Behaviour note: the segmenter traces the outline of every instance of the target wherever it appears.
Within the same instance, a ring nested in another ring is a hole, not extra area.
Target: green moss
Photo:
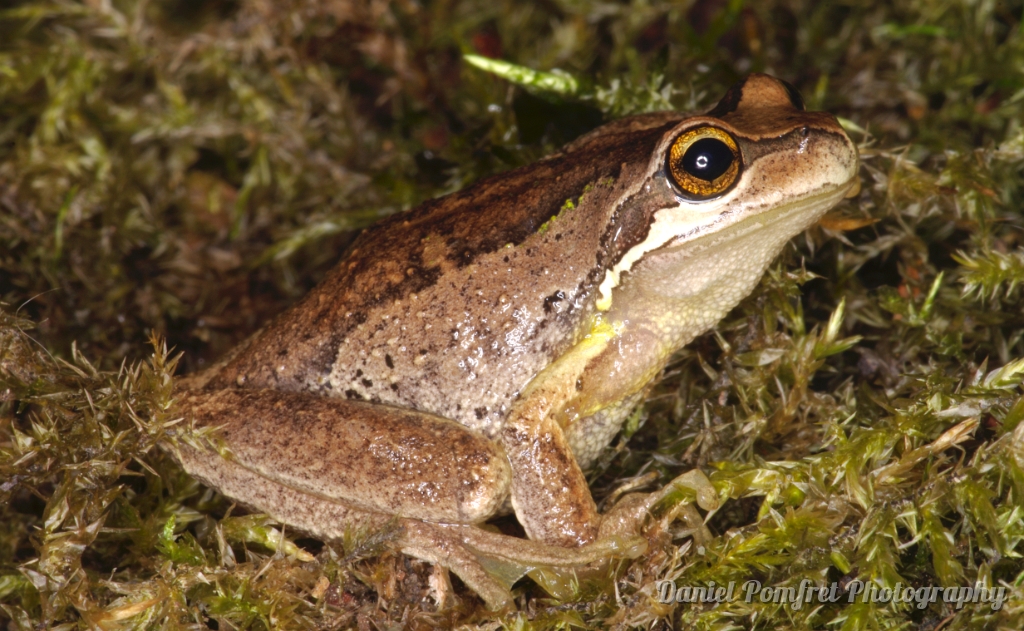
[[[538,228],[536,232],[540,235],[544,235],[548,231],[552,225],[557,219],[557,215],[551,217],[548,221],[546,221]],[[562,210],[565,210],[567,208],[563,206]]]
[[[196,628],[331,628],[405,626],[725,628],[1020,628],[1024,623],[1024,389],[1022,178],[1024,157],[1022,4],[1012,3],[634,3],[626,5],[363,4],[222,2],[122,1],[107,3],[21,2],[0,11],[0,361],[0,620],[12,628]],[[322,547],[258,515],[246,515],[184,474],[158,446],[174,439],[173,375],[206,366],[318,281],[361,226],[489,174],[533,161],[605,118],[668,107],[687,111],[708,106],[748,71],[769,71],[797,85],[811,108],[837,112],[861,147],[863,190],[787,250],[750,299],[679,356],[591,479],[599,502],[630,481],[647,491],[696,466],[708,471],[727,503],[708,522],[714,538],[700,547],[680,532],[661,532],[643,558],[617,568],[615,584],[560,601],[524,582],[516,616],[495,616],[457,585],[454,605],[436,611],[430,567],[387,551],[394,530],[353,533],[346,541]],[[836,603],[798,609],[779,603],[659,604],[654,597],[659,578],[691,586],[755,580],[772,587],[861,580],[918,586],[1006,585],[1004,607],[934,603],[923,609],[892,603]],[[461,61],[464,53],[500,57],[532,95]]]

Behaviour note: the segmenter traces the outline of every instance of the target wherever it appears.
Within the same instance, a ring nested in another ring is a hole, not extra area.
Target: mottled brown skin
[[[579,340],[582,325],[593,311],[594,288],[611,260],[643,237],[654,204],[634,204],[623,210],[613,203],[637,171],[645,167],[655,145],[679,116],[652,129],[599,135],[570,152],[482,180],[464,191],[428,202],[409,213],[390,218],[367,230],[323,283],[264,330],[220,372],[211,385],[317,391],[324,395],[381,402],[439,414],[494,437],[508,412],[508,405],[535,374]],[[466,366],[475,349],[485,349],[487,356],[474,367]],[[446,395],[466,387],[466,381],[474,382],[463,398]],[[557,215],[545,234],[537,230]],[[561,211],[568,200],[577,208]],[[499,214],[479,210],[500,207]]]
[[[750,75],[705,116],[659,113],[616,121],[576,141],[555,157],[487,179],[367,229],[325,281],[220,365],[185,382],[181,407],[197,426],[220,427],[216,443],[227,456],[191,439],[172,447],[186,469],[224,493],[324,539],[338,537],[349,522],[378,527],[396,517],[403,530],[398,544],[406,552],[450,568],[494,607],[508,602],[508,589],[479,563],[480,556],[523,564],[581,565],[612,554],[637,554],[640,548],[619,537],[635,534],[650,509],[678,485],[693,488],[705,509],[716,504],[715,490],[699,472],[686,473],[659,493],[623,502],[611,515],[599,516],[582,472],[605,447],[673,352],[710,327],[750,291],[783,245],[840,199],[856,179],[857,152],[832,115],[806,112],[792,87],[764,75]],[[666,161],[673,143],[709,127],[725,132],[736,144],[737,176],[716,197],[696,202],[668,172]],[[532,542],[490,534],[473,527],[509,501]]]
[[[490,517],[501,507],[510,475],[507,459],[496,444],[447,419],[410,410],[281,391],[228,388],[207,393],[186,393],[182,401],[197,417],[222,419],[218,437],[231,447],[233,457],[261,476],[276,476],[281,483],[333,501],[345,502],[361,510],[384,510],[387,514],[440,522],[455,514],[459,523],[477,523]],[[461,470],[462,476],[434,476],[438,470]],[[336,431],[338,418],[346,419],[345,431]],[[285,418],[290,431],[276,431]],[[269,452],[277,455],[272,464],[265,456]],[[235,415],[235,410],[246,410],[246,415]]]

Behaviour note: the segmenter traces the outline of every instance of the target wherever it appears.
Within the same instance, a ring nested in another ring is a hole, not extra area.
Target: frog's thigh
[[[223,459],[219,461],[211,459],[209,451],[181,443],[174,448],[178,459],[189,474],[216,488],[225,495],[238,500],[257,511],[266,513],[278,521],[326,540],[339,539],[344,535],[346,529],[356,527],[374,530],[381,529],[394,520],[394,516],[357,510],[343,502],[325,500],[311,496],[300,496],[288,487],[268,479],[229,460]]]
[[[228,460],[212,461],[209,452],[181,443],[176,448],[177,457],[189,473],[215,487],[227,496],[240,499],[249,506],[297,529],[307,532],[325,540],[341,540],[353,526],[375,531],[393,524],[399,528],[395,543],[406,554],[440,565],[454,572],[493,609],[502,608],[511,602],[510,583],[492,575],[480,563],[479,554],[462,541],[467,538],[472,543],[475,527],[467,525],[445,527],[412,519],[396,519],[391,515],[360,510],[341,502],[308,495],[299,495],[289,488]],[[514,553],[518,540],[505,536],[509,543],[500,547],[505,554]],[[591,557],[605,550],[584,549]],[[591,559],[582,556],[575,561],[585,563]],[[535,554],[544,562],[549,560],[542,555]]]
[[[253,484],[266,479],[294,496],[292,504],[301,504],[304,498],[322,503],[338,502],[353,508],[389,515],[446,523],[478,523],[493,515],[506,499],[511,477],[508,462],[501,448],[481,435],[445,418],[394,407],[320,397],[312,394],[263,390],[230,389],[186,394],[182,402],[186,416],[193,416],[199,425],[219,427],[216,433],[230,452],[229,461],[213,452],[194,458],[182,455],[184,468],[225,490],[226,494],[251,505],[255,489],[242,487],[236,493],[227,490],[217,471],[227,475],[234,465],[256,475]],[[289,524],[297,520],[272,508],[259,506]],[[304,529],[321,535],[327,532],[302,525]]]

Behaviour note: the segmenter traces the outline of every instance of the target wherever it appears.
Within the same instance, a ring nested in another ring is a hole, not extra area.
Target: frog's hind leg
[[[206,427],[207,449],[195,458],[181,457],[186,469],[221,489],[225,487],[217,474],[235,464],[255,475],[254,481],[270,481],[300,498],[318,498],[375,513],[448,523],[480,523],[493,515],[505,502],[511,477],[508,461],[500,447],[480,434],[442,417],[395,407],[321,397],[311,393],[253,389],[224,389],[183,393],[179,405],[195,427]],[[232,496],[245,503],[255,489],[239,488]],[[278,514],[286,522],[292,521],[288,515]]]
[[[489,461],[504,454],[493,443],[448,420],[404,410],[321,398],[312,395],[262,390],[228,390],[183,394],[181,407],[196,425],[212,428],[211,435],[193,431],[168,446],[185,470],[234,499],[302,531],[326,540],[340,540],[350,528],[384,529],[392,522],[400,526],[395,545],[406,553],[450,569],[493,609],[511,604],[511,585],[528,571],[545,566],[580,566],[612,556],[637,556],[642,550],[643,540],[613,537],[582,548],[568,549],[483,531],[470,524],[491,514],[507,493],[507,462],[487,468]],[[484,480],[492,498],[481,500],[481,493],[471,490],[478,479]],[[426,488],[445,496],[429,502],[419,495]]]
[[[500,609],[511,603],[511,586],[532,570],[560,568],[582,568],[589,565],[604,562],[611,558],[638,558],[647,548],[646,542],[642,537],[612,536],[579,548],[566,548],[486,531],[474,526],[455,524],[435,524],[412,520],[403,520],[400,538],[402,551],[412,556],[438,564],[452,571],[493,609]]]
[[[294,490],[266,478],[228,460],[219,462],[211,460],[209,451],[181,442],[174,448],[177,458],[189,473],[220,490],[224,495],[238,500],[257,511],[264,512],[296,529],[328,541],[341,541],[349,530],[356,529],[375,531],[397,526],[395,546],[406,554],[441,566],[453,572],[492,609],[502,609],[512,602],[508,572],[496,576],[483,567],[477,555],[462,543],[464,533],[411,519],[402,519],[389,515],[361,510],[339,502],[313,496],[299,496]],[[471,525],[461,528],[474,529]]]

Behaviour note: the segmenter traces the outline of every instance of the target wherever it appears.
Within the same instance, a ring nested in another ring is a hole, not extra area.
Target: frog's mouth
[[[713,221],[697,227],[690,231],[679,235],[655,251],[677,251],[691,247],[699,248],[723,240],[739,239],[752,230],[766,236],[777,233],[786,235],[782,239],[786,241],[812,225],[831,208],[842,199],[854,196],[859,192],[860,182],[855,172],[854,176],[842,184],[825,186],[820,190],[767,211],[752,211],[748,209],[726,209]]]
[[[728,284],[742,297],[747,294],[788,241],[814,223],[829,209],[844,197],[854,184],[855,177],[841,184],[824,186],[819,191],[768,210],[725,210],[714,219],[645,252],[631,266],[609,270],[601,286],[597,309],[605,311],[611,308],[613,291],[623,277],[646,278],[643,282],[655,293],[669,299],[692,299],[713,293],[716,287]]]

